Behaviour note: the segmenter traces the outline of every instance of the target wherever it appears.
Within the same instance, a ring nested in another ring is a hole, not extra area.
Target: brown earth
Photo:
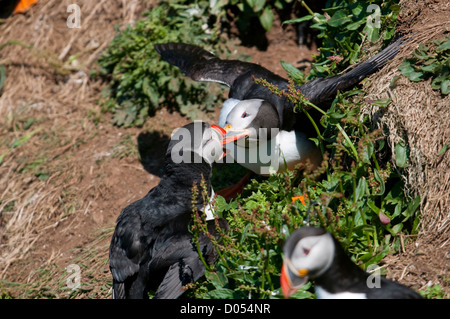
[[[114,25],[132,23],[139,19],[142,12],[151,7],[153,2],[109,0],[95,1],[77,1],[81,7],[82,20],[80,29],[67,28],[67,7],[72,1],[41,1],[25,14],[8,17],[0,26],[0,44],[14,39],[35,46],[35,51],[20,45],[10,45],[0,50],[0,65],[5,65],[6,79],[0,98],[0,241],[0,297],[31,298],[47,297],[66,298],[109,298],[111,279],[108,267],[108,247],[115,221],[122,208],[141,197],[158,183],[162,157],[172,130],[189,122],[186,117],[161,109],[140,128],[120,128],[112,125],[108,114],[102,114],[98,100],[104,84],[89,77],[89,72],[101,52],[114,36]],[[441,243],[448,251],[444,256],[430,244],[418,246],[407,245],[402,253],[386,259],[387,275],[417,289],[423,289],[430,282],[443,284],[448,298],[448,268],[449,260],[448,247]],[[298,47],[293,30],[284,28],[278,22],[268,34],[268,46],[266,51],[259,51],[256,47],[237,46],[237,52],[250,55],[253,60],[280,74],[286,74],[278,61],[283,60],[298,66],[306,66],[315,50]],[[65,285],[69,274],[64,269],[72,263],[81,266],[81,289],[75,293]],[[141,163],[139,145],[146,148],[146,167]],[[219,116],[217,112],[209,117],[212,122]]]

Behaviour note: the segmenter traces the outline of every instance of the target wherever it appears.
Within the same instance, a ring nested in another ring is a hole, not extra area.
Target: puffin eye
[[[246,112],[244,112],[241,117],[242,118],[246,118],[249,114]]]
[[[304,248],[303,247],[303,251],[304,255],[308,255],[310,251],[310,249]]]

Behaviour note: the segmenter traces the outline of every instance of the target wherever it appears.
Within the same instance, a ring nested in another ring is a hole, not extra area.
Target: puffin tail
[[[312,103],[319,104],[335,97],[337,91],[343,91],[356,85],[366,77],[374,73],[383,67],[387,62],[395,57],[400,51],[403,46],[409,41],[410,37],[401,37],[374,56],[366,61],[361,63],[345,74],[324,78],[318,78],[301,86],[301,90]]]
[[[383,50],[371,58],[364,62],[360,64],[353,69],[340,77],[346,82],[353,82],[357,83],[366,77],[377,71],[385,65],[388,61],[393,59],[400,51],[403,46],[409,41],[410,37],[402,37],[397,40],[388,46]]]

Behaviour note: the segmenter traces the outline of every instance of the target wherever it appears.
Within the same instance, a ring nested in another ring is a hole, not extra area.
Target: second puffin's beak
[[[307,275],[307,271],[303,269],[299,271],[297,275],[290,271],[288,265],[289,261],[285,260],[282,267],[281,272],[280,281],[281,287],[284,297],[284,298],[288,298],[293,295],[296,291],[308,281]]]
[[[224,144],[223,140],[226,134],[226,132],[222,127],[212,124],[211,127],[213,129],[219,134],[221,140],[220,141],[220,142],[223,146]],[[226,153],[224,149],[222,156],[217,160],[219,160],[223,159],[226,155]]]
[[[250,135],[250,131],[246,129],[233,129],[230,124],[228,124],[224,127],[224,132],[225,130],[226,134],[223,139],[222,142],[223,145],[233,142],[244,137],[246,137]]]
[[[221,136],[222,139],[226,134],[226,130],[222,128],[219,126],[212,124],[211,127],[212,128]]]

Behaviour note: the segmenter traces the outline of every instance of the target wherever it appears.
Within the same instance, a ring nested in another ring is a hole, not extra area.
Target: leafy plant
[[[133,28],[129,26],[121,32],[117,28],[117,34],[98,62],[101,67],[99,74],[110,81],[110,85],[107,90],[103,92],[103,102],[104,110],[114,113],[114,123],[120,126],[142,125],[149,114],[153,114],[161,106],[178,111],[192,118],[199,117],[199,111],[209,112],[213,110],[215,105],[221,100],[221,91],[216,85],[215,90],[210,90],[208,84],[195,82],[182,75],[179,70],[162,61],[152,46],[157,42],[185,42],[199,45],[207,49],[219,41],[217,37],[217,25],[210,24],[209,13],[209,7],[206,1],[201,1],[193,4],[188,1],[180,0],[176,1],[163,2],[144,14],[145,19],[137,22]]]
[[[411,198],[405,193],[401,170],[408,165],[408,150],[406,142],[395,147],[395,154],[391,154],[381,130],[372,130],[369,116],[360,117],[359,112],[364,103],[364,92],[357,89],[338,94],[328,110],[322,110],[311,104],[294,88],[293,83],[302,84],[308,79],[333,74],[359,60],[364,53],[361,49],[365,40],[376,41],[382,38],[388,41],[393,36],[396,16],[399,8],[395,1],[328,1],[324,14],[310,12],[309,16],[288,22],[314,20],[313,28],[320,29],[323,45],[308,77],[288,63],[281,62],[291,79],[288,91],[282,92],[263,79],[255,79],[258,83],[265,85],[276,94],[284,95],[295,104],[297,112],[302,112],[312,121],[318,136],[313,139],[322,151],[324,158],[322,166],[314,172],[293,170],[267,178],[259,177],[252,179],[244,192],[228,204],[222,197],[216,197],[215,210],[219,217],[226,218],[231,228],[216,245],[220,258],[216,264],[207,268],[205,281],[191,285],[191,293],[197,298],[281,298],[279,279],[282,260],[282,244],[294,229],[306,224],[319,225],[327,229],[337,238],[354,261],[364,268],[379,262],[389,253],[398,251],[401,245],[400,234],[417,234],[420,217],[419,207],[420,197]],[[380,9],[380,27],[375,30],[368,26],[366,7],[370,4],[377,4]],[[314,298],[310,284],[299,291],[295,298]],[[193,234],[201,229],[206,230],[204,222],[197,217],[192,228]],[[322,114],[320,122],[314,121],[308,112],[312,107]],[[390,99],[371,102],[384,106],[389,105]],[[395,167],[388,161],[392,157]]]
[[[308,10],[309,15],[286,21],[282,23],[297,23],[305,21],[311,21],[310,28],[320,30],[318,38],[322,40],[321,48],[308,78],[312,78],[328,76],[343,70],[350,65],[356,63],[362,55],[365,41],[375,42],[381,39],[388,41],[394,36],[395,30],[396,20],[400,10],[397,0],[390,0],[386,1],[378,0],[351,1],[345,0],[328,0],[322,13],[314,12],[309,8],[306,1],[300,1],[304,7]]]
[[[282,261],[282,245],[291,232],[302,225],[310,224],[324,227],[338,239],[355,262],[364,268],[380,262],[387,253],[399,251],[401,243],[400,234],[416,234],[418,230],[420,197],[410,198],[403,191],[403,182],[398,171],[389,163],[380,159],[388,157],[389,150],[380,130],[371,131],[369,117],[359,118],[359,111],[363,103],[364,92],[356,89],[338,95],[327,112],[323,111],[322,121],[314,124],[321,129],[315,141],[323,151],[324,159],[322,166],[314,172],[289,171],[266,178],[260,177],[251,180],[243,194],[228,203],[221,197],[217,197],[215,205],[218,216],[226,218],[231,228],[215,246],[221,257],[214,266],[208,266],[205,281],[192,286],[192,292],[196,298],[281,298],[279,279]],[[300,94],[292,89],[283,93],[295,102],[299,111],[307,112],[304,103],[310,103],[295,94]],[[311,284],[299,291],[295,298],[311,298],[315,295],[310,290]],[[200,229],[206,230],[204,222],[197,216],[192,229],[194,233]]]
[[[440,90],[442,94],[446,95],[450,93],[450,37],[447,38],[420,44],[418,48],[413,53],[413,58],[404,60],[400,66],[398,67],[402,74],[410,79],[410,81],[417,82],[432,78],[431,85],[433,89]]]
[[[214,3],[212,12],[224,12],[232,8],[237,9],[237,14],[236,18],[239,29],[244,30],[248,29],[250,24],[252,22],[252,18],[257,18],[264,30],[268,31],[272,28],[274,19],[274,11],[286,8],[294,0],[278,0],[274,1],[260,0],[247,0],[243,1],[235,0],[219,0],[211,2]]]

